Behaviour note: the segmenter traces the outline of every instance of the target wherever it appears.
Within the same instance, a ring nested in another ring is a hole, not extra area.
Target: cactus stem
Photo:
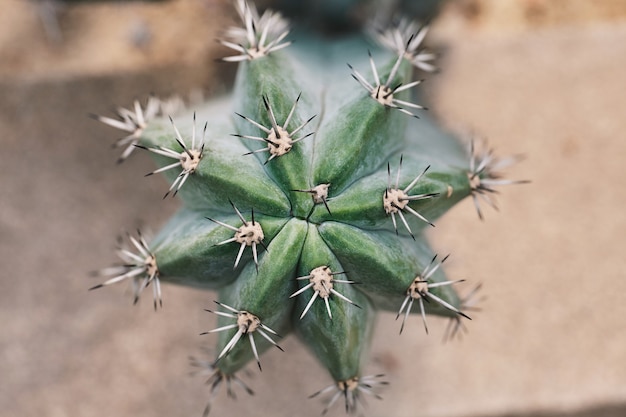
[[[109,126],[130,133],[129,135],[120,139],[115,143],[115,147],[127,147],[119,158],[117,162],[120,163],[127,159],[134,149],[149,121],[155,118],[161,109],[161,101],[154,96],[150,96],[146,104],[145,109],[141,106],[139,100],[135,100],[133,110],[129,110],[121,107],[117,109],[118,119],[111,118],[97,115],[89,115],[94,119]]]
[[[260,224],[254,220],[254,210],[252,210],[252,220],[248,223],[232,201],[230,203],[239,218],[243,224],[241,227],[237,228],[220,221],[207,217],[207,219],[231,230],[235,232],[234,237],[215,244],[217,246],[233,242],[240,243],[240,248],[236,257],[234,265],[234,269],[236,269],[240,261],[246,246],[251,246],[255,265],[258,273],[258,258],[257,245],[259,244],[266,248],[266,247],[263,241],[264,237],[263,229]]]
[[[192,145],[190,149],[186,146],[179,131],[170,116],[170,120],[176,133],[176,141],[183,150],[180,152],[164,147],[150,148],[140,145],[135,146],[166,157],[179,160],[172,164],[168,165],[146,174],[148,176],[169,170],[179,166],[183,169],[173,182],[163,198],[165,198],[174,190],[173,196],[175,196],[189,177],[195,172],[203,156],[205,144],[205,139],[208,122],[204,125],[202,140],[196,145],[195,130],[196,115],[194,111],[193,118]]]
[[[216,363],[231,351],[241,338],[242,336],[247,335],[255,358],[257,362],[258,368],[262,371],[261,365],[253,333],[257,332],[280,350],[284,351],[266,332],[277,335],[277,333],[262,323],[260,319],[255,315],[244,310],[238,310],[225,304],[215,301],[216,304],[232,312],[233,314],[223,312],[207,310],[206,311],[217,314],[222,316],[236,319],[236,323],[224,326],[200,334],[202,335],[229,330],[237,327],[238,331],[235,334],[222,350],[215,361]]]
[[[249,152],[243,155],[248,155],[261,152],[269,152],[270,156],[265,163],[267,163],[276,157],[282,156],[290,151],[294,144],[314,134],[314,131],[296,139],[292,138],[316,117],[315,115],[311,117],[291,132],[287,132],[287,128],[301,95],[299,94],[294,103],[283,125],[278,124],[272,108],[266,95],[262,96],[263,102],[271,122],[272,127],[268,128],[253,120],[238,113],[234,113],[248,122],[257,127],[268,135],[264,138],[260,137],[236,134],[232,134],[232,136],[259,141],[265,142],[268,146],[264,148]]]
[[[129,279],[132,280],[134,299],[134,304],[136,304],[142,291],[154,282],[153,288],[154,308],[162,307],[162,296],[159,278],[159,272],[155,255],[150,252],[147,242],[139,230],[137,230],[138,238],[133,237],[129,234],[126,235],[138,253],[134,253],[125,247],[119,247],[116,253],[126,264],[102,269],[95,273],[100,276],[112,276],[107,281],[92,287],[88,290],[93,290]]]
[[[332,272],[328,266],[321,266],[312,270],[309,275],[296,278],[296,280],[310,280],[309,284],[291,294],[289,298],[292,298],[302,293],[311,287],[314,292],[312,297],[301,314],[300,319],[304,317],[318,296],[324,300],[329,317],[332,319],[332,315],[329,303],[329,298],[331,294],[336,296],[345,301],[359,308],[362,308],[334,289],[334,283],[350,284],[354,284],[354,281],[342,280],[335,280],[333,275],[343,274],[346,272]]]
[[[326,183],[324,184],[320,184],[310,189],[302,190],[296,189],[290,191],[298,192],[302,192],[311,194],[312,199],[315,204],[323,203],[326,209],[331,216],[332,214],[329,207],[327,203],[328,201],[328,193],[330,184]]]
[[[397,315],[396,320],[399,318],[403,311],[405,311],[400,330],[400,334],[402,333],[406,319],[410,313],[414,300],[418,300],[421,314],[426,333],[428,334],[428,329],[426,319],[426,315],[423,302],[424,300],[428,301],[432,300],[447,309],[470,320],[472,319],[463,312],[429,291],[430,289],[440,287],[452,285],[461,282],[465,280],[447,281],[429,284],[428,280],[439,268],[447,259],[449,255],[443,258],[440,262],[436,263],[437,254],[432,259],[430,263],[421,274],[418,274],[406,291],[406,297],[403,302]]]
[[[364,398],[360,394],[366,394],[374,397],[378,399],[383,399],[376,391],[379,387],[388,385],[388,381],[380,381],[379,378],[384,378],[383,374],[360,377],[356,376],[345,380],[339,381],[309,396],[309,398],[313,398],[322,395],[335,391],[331,398],[330,398],[321,414],[325,415],[332,406],[336,403],[339,398],[343,395],[345,402],[345,409],[346,413],[351,413],[355,412],[360,402],[364,402]]]
[[[370,51],[368,51],[370,64],[375,83],[374,85],[370,84],[364,77],[349,64],[348,65],[352,72],[352,76],[360,85],[366,89],[372,98],[384,106],[396,109],[415,118],[420,118],[416,115],[403,107],[408,107],[416,109],[426,109],[425,107],[417,104],[394,98],[394,94],[407,90],[420,84],[422,80],[414,81],[405,85],[398,84],[392,88],[391,84],[396,75],[403,58],[402,54],[399,55],[385,83],[381,84],[377,69]]]
[[[193,357],[190,357],[190,361],[191,365],[201,369],[193,374],[201,373],[209,376],[204,383],[210,386],[209,397],[203,413],[203,417],[207,417],[209,415],[213,401],[219,392],[222,385],[225,385],[228,397],[234,399],[238,398],[233,390],[233,383],[239,386],[249,395],[254,395],[254,391],[249,387],[239,378],[235,375],[227,374],[214,366],[214,363],[197,359]]]
[[[398,232],[395,214],[398,214],[402,222],[409,233],[414,240],[416,240],[402,212],[404,210],[423,221],[434,227],[434,224],[429,221],[423,216],[409,206],[409,202],[418,200],[434,198],[440,193],[429,193],[410,196],[408,194],[427,171],[430,167],[430,165],[425,168],[410,184],[403,189],[399,189],[399,182],[402,166],[403,157],[401,156],[399,166],[396,177],[395,187],[391,188],[391,169],[388,162],[388,176],[387,187],[383,195],[383,206],[386,214],[391,214],[392,221],[397,234]]]
[[[240,54],[223,58],[222,61],[231,62],[238,62],[260,58],[268,55],[273,52],[284,48],[290,45],[290,41],[283,42],[284,38],[288,35],[289,31],[288,25],[286,21],[280,14],[267,10],[260,17],[255,6],[243,0],[239,0],[235,6],[244,26],[243,28],[237,27],[233,27],[226,31],[225,35],[227,39],[221,39],[217,41],[223,45],[240,53]]]
[[[498,158],[494,156],[492,149],[486,149],[479,153],[476,149],[473,138],[469,143],[470,163],[469,170],[467,174],[474,206],[480,219],[483,220],[479,198],[496,210],[498,210],[495,200],[490,196],[498,192],[493,186],[519,184],[529,183],[531,181],[525,180],[510,180],[502,179],[502,174],[498,171],[519,162],[522,158],[519,154],[506,158]]]

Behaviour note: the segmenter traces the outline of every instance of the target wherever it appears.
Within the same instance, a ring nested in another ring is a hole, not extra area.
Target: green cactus
[[[470,141],[469,150],[427,118],[411,92],[421,81],[413,79],[414,67],[432,72],[434,55],[421,47],[427,29],[405,20],[376,34],[383,48],[371,45],[359,35],[334,41],[296,32],[299,42],[290,46],[287,23],[277,12],[258,13],[253,6],[242,0],[236,3],[244,27],[227,30],[221,43],[237,52],[224,60],[239,63],[234,90],[231,96],[213,99],[198,108],[167,118],[172,105],[151,97],[145,106],[136,101],[132,110],[119,109],[119,119],[97,116],[100,121],[129,133],[117,143],[123,148],[122,161],[137,147],[149,152],[160,167],[150,174],[163,173],[171,184],[165,196],[179,196],[184,206],[149,243],[141,234],[127,236],[131,247],[121,247],[118,254],[125,264],[99,271],[110,278],[93,289],[127,280],[134,286],[135,303],[142,292],[152,284],[155,309],[161,306],[161,281],[218,291],[217,309],[217,327],[205,333],[219,333],[215,360],[195,362],[211,371],[211,399],[221,384],[247,386],[235,375],[253,359],[261,370],[260,356],[292,332],[314,353],[333,379],[333,384],[317,393],[329,396],[327,409],[343,395],[347,412],[354,410],[361,395],[376,395],[383,377],[363,375],[377,310],[395,312],[400,334],[410,313],[420,313],[427,333],[426,314],[450,317],[449,337],[465,326],[461,321],[474,306],[469,297],[460,297],[440,267],[447,257],[438,261],[422,232],[451,207],[467,197],[473,198],[480,217],[479,199],[493,205],[494,186],[517,182],[501,179],[499,171],[514,159],[496,159],[490,151],[479,153]]]

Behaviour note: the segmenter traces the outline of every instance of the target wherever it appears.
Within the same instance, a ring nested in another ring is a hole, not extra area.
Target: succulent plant
[[[394,311],[401,334],[410,314],[420,314],[426,331],[426,315],[433,314],[450,318],[451,335],[460,329],[475,303],[455,292],[456,280],[449,280],[441,267],[447,256],[440,260],[425,240],[424,231],[451,207],[467,197],[473,198],[480,217],[479,201],[491,204],[496,185],[516,183],[501,178],[499,170],[513,161],[476,149],[472,140],[466,146],[427,117],[413,91],[421,82],[414,79],[415,68],[432,71],[434,56],[421,45],[427,29],[405,20],[375,34],[382,48],[371,44],[361,35],[331,40],[302,32],[291,34],[300,41],[290,46],[288,24],[280,14],[268,11],[260,15],[254,6],[242,0],[235,3],[244,27],[226,30],[222,43],[236,52],[223,60],[239,62],[233,93],[169,117],[173,103],[150,98],[145,107],[136,101],[132,110],[120,109],[117,118],[95,116],[101,121],[129,134],[118,142],[124,160],[137,148],[152,154],[159,168],[149,174],[162,173],[171,184],[164,197],[179,196],[183,206],[150,242],[141,233],[128,235],[128,246],[118,249],[123,264],[100,271],[108,279],[93,289],[127,280],[133,285],[135,300],[152,285],[155,310],[162,305],[161,281],[217,291],[217,299],[209,311],[217,316],[217,325],[206,332],[219,334],[214,359],[194,362],[210,373],[211,399],[222,384],[240,386],[251,392],[236,374],[253,360],[261,370],[261,355],[292,332],[310,349],[331,376],[333,384],[315,394],[328,396],[328,408],[343,396],[346,410],[353,411],[362,395],[378,395],[378,387],[386,383],[381,375],[363,375],[377,311]]]

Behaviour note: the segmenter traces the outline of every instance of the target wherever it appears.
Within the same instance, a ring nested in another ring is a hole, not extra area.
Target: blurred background
[[[440,54],[440,73],[428,76],[424,85],[432,113],[449,129],[486,138],[499,155],[524,154],[526,160],[509,170],[508,178],[532,180],[531,184],[502,187],[498,212],[485,208],[485,221],[480,222],[469,199],[438,222],[432,238],[439,253],[452,253],[447,270],[450,279],[468,279],[461,293],[482,282],[484,299],[462,339],[442,343],[446,320],[430,319],[431,334],[426,336],[417,317],[410,319],[401,337],[393,314],[380,315],[368,373],[385,373],[391,384],[383,393],[383,401],[369,400],[366,416],[430,417],[515,416],[625,416],[626,410],[626,136],[626,3],[622,0],[450,0],[443,5],[427,41]],[[134,98],[179,93],[191,100],[228,91],[236,67],[214,61],[227,53],[214,40],[235,17],[229,0],[101,1],[45,1],[3,0],[0,15],[0,342],[0,416],[200,416],[209,395],[201,377],[191,375],[187,356],[207,357],[201,346],[211,346],[214,338],[197,335],[213,327],[215,319],[201,309],[211,306],[213,294],[165,285],[165,307],[155,314],[148,296],[134,307],[123,285],[87,292],[96,282],[88,273],[115,262],[113,251],[118,233],[140,226],[156,230],[179,205],[175,199],[162,200],[165,181],[142,176],[154,168],[146,155],[134,155],[122,165],[114,164],[120,152],[110,147],[122,133],[89,119],[88,113],[111,115],[115,106],[130,106]],[[264,371],[244,378],[258,393],[250,399],[242,391],[237,402],[219,395],[212,416],[318,416],[324,405],[305,397],[332,382],[294,337],[281,343],[288,353],[270,352],[263,357]],[[338,406],[329,414],[343,415]]]

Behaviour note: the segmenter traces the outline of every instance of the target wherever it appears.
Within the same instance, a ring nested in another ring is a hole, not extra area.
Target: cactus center
[[[414,299],[420,298],[421,297],[428,293],[429,290],[428,285],[428,281],[422,280],[421,276],[417,276],[407,290],[407,295]]]
[[[357,389],[359,385],[359,379],[358,377],[354,377],[343,381],[338,381],[337,384],[338,389],[342,392],[351,392]]]
[[[408,196],[405,192],[399,189],[387,189],[383,196],[383,203],[386,214],[396,213],[401,210],[409,203]]]
[[[310,281],[313,285],[312,289],[316,292],[318,292],[321,298],[328,298],[333,287],[333,277],[331,273],[331,269],[327,266],[322,266],[312,270],[310,274]]]
[[[313,201],[317,204],[322,203],[326,201],[328,197],[328,192],[330,184],[319,184],[311,189],[311,193]]]
[[[266,140],[269,144],[269,151],[272,156],[275,157],[281,156],[289,152],[292,148],[294,142],[287,131],[278,125],[276,128],[272,128]]]
[[[386,106],[394,106],[393,101],[393,90],[388,87],[384,86],[379,86],[372,92],[370,96],[380,103]]]
[[[264,238],[264,234],[261,225],[257,222],[250,222],[243,225],[235,232],[235,236],[236,242],[250,246],[254,244],[260,244]]]
[[[180,157],[180,161],[183,172],[188,173],[194,173],[202,157],[201,151],[196,149],[189,149],[189,150],[181,152]]]
[[[261,323],[260,319],[256,316],[246,311],[242,311],[237,313],[237,324],[240,331],[244,334],[251,333],[257,330]]]

